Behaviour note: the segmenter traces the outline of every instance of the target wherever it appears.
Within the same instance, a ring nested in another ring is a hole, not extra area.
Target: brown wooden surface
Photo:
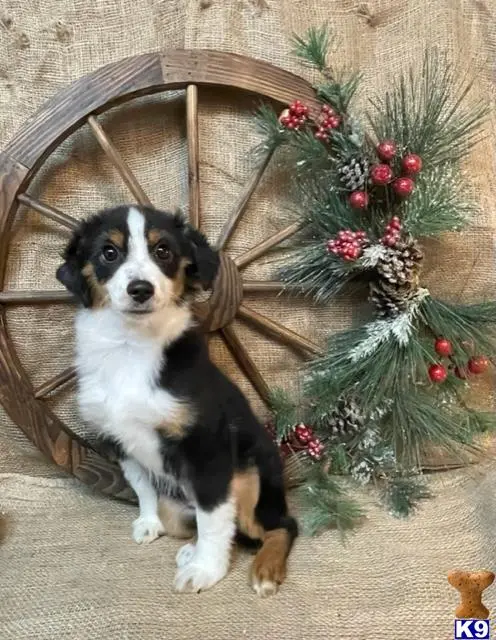
[[[232,325],[228,325],[220,330],[222,338],[230,350],[236,361],[263,401],[268,405],[270,392],[269,387],[246,349],[238,337]]]
[[[278,232],[272,236],[253,247],[240,256],[235,259],[235,264],[240,270],[252,262],[266,254],[271,249],[285,240],[289,238],[301,229],[303,225],[299,222],[292,224]]]
[[[88,123],[96,139],[112,164],[119,174],[121,178],[138,203],[145,206],[151,206],[151,202],[149,199],[130,168],[125,161],[120,153],[111,141],[97,120],[95,116],[88,117]]]
[[[250,323],[256,328],[269,335],[274,337],[281,342],[297,349],[317,355],[323,355],[323,350],[317,345],[284,326],[251,309],[247,308],[245,305],[241,305],[236,313],[237,317]]]
[[[270,292],[279,293],[284,291],[287,289],[294,289],[294,287],[288,285],[283,282],[277,281],[265,281],[243,280],[242,289],[243,287],[243,293],[265,293]]]
[[[239,272],[231,258],[227,254],[220,252],[220,267],[214,283],[211,296],[207,301],[199,304],[195,304],[193,308],[195,315],[201,323],[203,330],[207,332],[211,332],[219,329],[230,323],[235,316],[241,302],[243,294],[242,287],[242,283]]]
[[[240,221],[243,214],[268,165],[273,154],[273,150],[266,155],[264,159],[254,171],[250,179],[246,185],[233,211],[224,225],[222,229],[216,244],[218,249],[224,249]]]
[[[49,154],[74,131],[90,118],[122,102],[166,89],[184,89],[189,85],[234,87],[287,105],[297,96],[315,109],[316,102],[311,84],[295,75],[266,63],[242,56],[213,51],[193,51],[177,50],[131,57],[104,67],[66,87],[40,108],[28,121],[0,156],[0,290],[3,289],[10,229],[20,202],[70,229],[77,227],[78,221],[50,205],[38,201],[26,193],[31,181]],[[6,326],[4,308],[0,308],[0,400],[10,417],[42,451],[59,465],[92,487],[111,495],[130,498],[132,494],[126,486],[119,468],[101,457],[93,447],[86,443],[53,414],[40,397],[69,382],[72,376],[66,371],[34,390],[17,357]],[[234,316],[242,296],[242,284],[235,265],[226,258],[226,268],[222,277],[227,279],[226,291],[230,291],[229,303],[220,308],[204,307],[205,317],[214,326],[223,326],[222,336],[261,396],[267,400],[268,387],[232,328],[224,325]],[[4,292],[4,303],[49,301],[54,292],[9,292]],[[95,120],[91,118],[92,127],[118,169],[122,167],[119,156]],[[219,290],[211,295],[222,297]],[[246,194],[252,189],[248,184]]]
[[[0,304],[17,304],[21,305],[26,304],[42,304],[58,302],[74,302],[75,300],[74,296],[69,292],[65,290],[55,290],[51,291],[45,290],[19,290],[17,291],[6,291],[0,292]]]
[[[17,200],[22,204],[34,210],[71,230],[76,229],[78,225],[78,221],[74,218],[66,214],[54,207],[41,202],[24,193],[18,195]]]
[[[189,218],[190,224],[196,228],[200,228],[201,221],[200,196],[199,163],[199,140],[198,117],[198,89],[196,85],[188,85],[186,91],[186,121],[187,135],[188,157],[188,174],[189,196]]]
[[[76,370],[74,366],[71,366],[36,388],[34,393],[36,398],[42,398],[54,391],[70,383],[75,382],[76,378]]]

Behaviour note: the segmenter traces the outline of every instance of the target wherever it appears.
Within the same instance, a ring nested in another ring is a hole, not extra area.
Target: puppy
[[[196,520],[197,540],[182,547],[176,557],[175,590],[198,592],[213,586],[227,574],[234,534],[260,542],[251,571],[251,584],[260,597],[274,594],[285,577],[287,557],[297,533],[297,522],[288,514],[279,453],[238,388],[210,361],[208,352],[192,316],[189,299],[194,288],[212,286],[220,260],[203,235],[186,224],[182,216],[137,206],[120,206],[98,214],[79,225],[65,251],[63,264],[57,271],[57,277],[82,305],[76,316],[76,363],[78,375],[78,398],[81,414],[114,451],[124,475],[138,497],[140,513],[132,528],[135,542],[149,542],[166,532],[184,535],[182,520],[193,512]],[[158,513],[159,497],[166,500],[167,518],[163,524]]]

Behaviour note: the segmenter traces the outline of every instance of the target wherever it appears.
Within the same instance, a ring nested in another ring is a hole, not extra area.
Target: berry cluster
[[[380,241],[383,245],[390,247],[394,247],[397,243],[400,238],[401,234],[402,226],[399,217],[395,216],[387,223],[384,234]]]
[[[397,151],[397,144],[392,140],[384,140],[377,145],[376,150],[377,156],[383,162],[373,165],[370,169],[370,179],[373,184],[379,186],[384,186],[392,182],[392,189],[400,198],[408,197],[413,191],[415,184],[412,176],[414,176],[419,173],[422,167],[422,159],[418,155],[411,153],[407,154],[401,158],[401,168],[404,175],[394,178],[394,173],[389,163],[396,157]]]
[[[356,231],[352,231],[349,229],[344,230],[340,230],[336,238],[329,240],[327,244],[327,251],[339,256],[347,261],[353,261],[357,259],[362,255],[364,247],[368,244],[368,238],[366,232],[362,230]]]
[[[489,359],[485,356],[471,356],[468,360],[465,366],[454,365],[453,369],[454,375],[461,379],[465,379],[471,374],[478,375],[486,372],[490,363]],[[436,363],[430,366],[428,370],[428,374],[431,381],[437,383],[441,383],[445,381],[448,375],[448,369],[444,364]],[[453,347],[451,342],[444,337],[440,337],[435,340],[434,348],[438,356],[449,358],[453,355]],[[464,347],[472,347],[462,343]]]
[[[279,449],[280,453],[283,458],[296,452],[304,451],[314,460],[320,460],[324,452],[324,446],[318,437],[316,437],[311,427],[301,423],[294,427],[287,437],[282,440],[279,444]],[[273,440],[276,441],[276,432],[273,423],[270,422],[266,424],[266,428]]]
[[[318,139],[324,141],[328,141],[330,132],[334,129],[338,128],[341,123],[341,118],[330,105],[324,104],[321,109],[320,123],[314,135]]]
[[[309,108],[303,104],[300,100],[295,100],[283,113],[280,118],[280,121],[283,126],[289,129],[297,130],[308,121]]]
[[[294,427],[294,434],[299,443],[305,446],[310,457],[311,457],[315,460],[320,460],[324,451],[324,446],[320,439],[315,436],[313,430],[308,426],[302,423]]]

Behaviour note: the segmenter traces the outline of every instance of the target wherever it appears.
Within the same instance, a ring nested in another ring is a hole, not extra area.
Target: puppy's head
[[[212,285],[219,265],[218,255],[208,244],[204,236],[186,224],[180,213],[173,214],[137,206],[121,206],[101,212],[83,223],[73,235],[64,253],[64,262],[57,270],[57,279],[88,308],[110,307],[119,312],[133,315],[146,314],[179,304],[192,289],[199,287],[207,288]]]

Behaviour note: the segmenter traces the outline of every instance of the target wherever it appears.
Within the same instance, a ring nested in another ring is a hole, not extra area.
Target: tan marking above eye
[[[120,231],[116,229],[112,229],[109,233],[108,235],[108,239],[117,247],[123,250],[125,241],[124,234]]]
[[[147,235],[148,245],[153,246],[159,242],[162,238],[163,236],[162,232],[159,229],[153,228],[149,230],[148,229]]]

